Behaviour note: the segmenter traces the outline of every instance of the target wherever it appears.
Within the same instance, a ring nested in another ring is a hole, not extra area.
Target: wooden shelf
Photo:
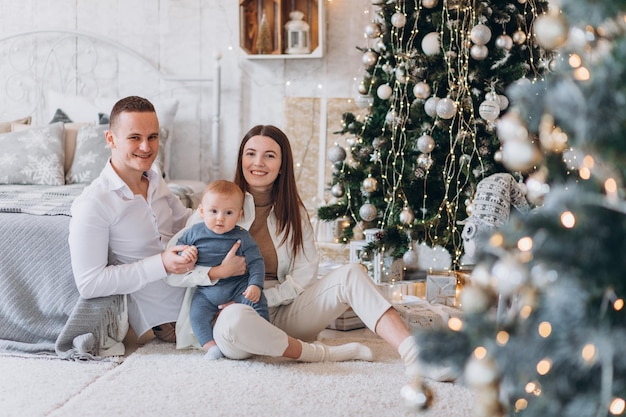
[[[324,13],[323,0],[240,0],[240,46],[249,59],[296,59],[319,58],[323,56],[324,22]],[[287,45],[285,25],[290,19],[289,13],[295,9],[305,14],[303,20],[309,24],[310,30],[310,36],[311,52],[307,54],[286,54],[285,50]],[[271,51],[259,53],[257,49],[257,42],[263,14],[265,15],[271,37]]]

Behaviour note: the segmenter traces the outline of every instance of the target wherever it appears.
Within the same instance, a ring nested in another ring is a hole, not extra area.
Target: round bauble
[[[419,99],[425,99],[429,97],[431,93],[431,89],[429,85],[425,82],[422,81],[415,84],[413,88],[413,92],[416,98]]]
[[[375,52],[371,51],[366,51],[362,56],[362,61],[363,65],[367,68],[369,68],[373,67],[376,63],[378,59],[378,55]]]
[[[470,314],[476,314],[484,312],[490,307],[490,296],[484,289],[476,285],[468,285],[463,288],[459,296],[459,302],[463,311]]]
[[[431,135],[425,134],[419,137],[417,141],[417,149],[421,152],[427,154],[432,152],[435,147],[435,142]]]
[[[500,106],[499,102],[491,100],[485,100],[480,104],[479,109],[479,113],[480,117],[487,121],[492,122],[497,119],[500,113]]]
[[[360,207],[359,212],[360,217],[365,221],[369,222],[373,221],[376,218],[377,214],[377,210],[376,208],[373,204],[367,203]]]
[[[437,114],[437,105],[440,100],[440,98],[436,96],[435,96],[428,98],[424,104],[424,110],[427,115],[431,117],[435,117]]]
[[[399,216],[400,222],[405,225],[409,225],[413,223],[415,217],[412,211],[409,207],[404,207],[400,213]]]
[[[369,38],[375,38],[381,35],[381,30],[380,26],[376,23],[372,22],[367,25],[366,26],[364,31],[365,35]]]
[[[417,159],[417,165],[421,168],[428,170],[432,166],[433,160],[428,154],[420,154]]]
[[[392,15],[391,20],[392,25],[397,28],[401,28],[405,26],[406,22],[406,15],[400,12],[397,12]]]
[[[536,146],[527,140],[508,140],[502,144],[502,162],[505,167],[511,171],[515,171],[526,172],[530,170],[539,163],[541,159],[541,155]]]
[[[501,111],[506,109],[509,105],[509,99],[504,95],[498,95],[498,100],[499,106]]]
[[[425,8],[433,8],[437,6],[438,2],[438,0],[422,0],[422,6]]]
[[[516,140],[523,141],[528,139],[528,132],[519,115],[517,112],[509,112],[498,119],[496,127],[496,132],[499,139],[503,142]]]
[[[537,43],[546,49],[551,50],[557,49],[566,43],[568,36],[569,28],[567,22],[563,16],[555,14],[542,14],[537,17],[534,22],[533,29]]]
[[[344,161],[347,155],[346,150],[342,147],[338,145],[334,145],[334,146],[328,149],[328,157],[329,161],[333,163],[340,162]]]
[[[529,277],[528,271],[525,266],[511,256],[507,256],[496,261],[492,268],[492,274],[496,281],[496,289],[501,295],[508,296],[515,294],[519,288],[527,282]]]
[[[345,194],[345,190],[343,185],[339,183],[335,184],[331,187],[331,193],[333,196],[338,198],[343,196]]]
[[[472,28],[470,34],[470,38],[474,44],[479,45],[486,45],[490,40],[492,35],[491,30],[487,25],[483,24],[478,24]]]
[[[441,47],[439,37],[439,32],[431,32],[424,36],[421,45],[423,52],[428,55],[436,55],[441,53]]]
[[[363,180],[362,185],[363,190],[364,190],[369,193],[371,193],[377,190],[378,186],[378,183],[375,177],[368,177]]]
[[[448,98],[443,98],[438,101],[436,109],[437,115],[441,118],[445,119],[449,119],[453,118],[456,113],[457,109],[457,105],[452,99]]]
[[[403,254],[403,261],[404,265],[407,270],[412,271],[417,270],[419,266],[419,259],[417,251],[410,249],[408,251]]]
[[[395,110],[391,110],[386,114],[385,118],[385,122],[390,125],[394,125],[396,124],[398,120],[397,113]]]
[[[379,38],[376,41],[374,46],[375,50],[381,53],[385,51],[387,47],[385,44],[383,39]]]
[[[512,38],[515,43],[519,45],[523,44],[526,41],[527,37],[526,33],[524,31],[520,30],[517,30],[519,31],[514,32]]]
[[[397,81],[401,83],[405,83],[407,82],[407,78],[405,72],[406,71],[402,68],[397,68],[395,71],[395,76]]]
[[[488,49],[485,45],[481,45],[475,44],[470,49],[470,53],[471,57],[478,61],[483,60],[487,57],[489,53]]]
[[[386,100],[390,98],[392,94],[392,89],[389,85],[385,84],[381,84],[377,89],[377,95],[380,99],[385,100]]]
[[[495,44],[496,46],[497,47],[501,49],[510,50],[513,46],[513,40],[510,36],[506,35],[501,35],[496,38]]]

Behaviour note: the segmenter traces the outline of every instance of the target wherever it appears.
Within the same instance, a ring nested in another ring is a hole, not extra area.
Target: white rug
[[[376,362],[355,361],[339,363],[303,363],[277,358],[255,358],[243,361],[226,360],[205,361],[200,351],[176,351],[172,345],[154,341],[140,348],[121,363],[74,363],[61,361],[0,357],[0,414],[4,416],[42,416],[61,417],[118,415],[123,416],[298,416],[411,416],[401,400],[400,389],[407,381],[397,352],[380,339],[346,339],[328,341],[328,343],[342,343],[360,341],[369,345],[375,354]],[[468,389],[454,384],[429,382],[435,396],[434,406],[418,415],[426,417],[471,417],[472,394]]]

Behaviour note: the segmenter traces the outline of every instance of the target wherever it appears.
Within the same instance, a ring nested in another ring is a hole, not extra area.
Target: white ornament
[[[405,26],[406,22],[406,17],[403,13],[399,12],[397,12],[392,15],[391,20],[392,25],[397,28],[401,28]]]
[[[479,60],[484,60],[488,55],[488,49],[485,45],[481,45],[475,44],[470,49],[470,55],[476,60],[481,61]]]
[[[535,20],[533,26],[535,37],[539,45],[549,50],[554,50],[564,45],[567,40],[569,30],[567,22],[562,16],[553,14],[544,14],[538,16]]]
[[[457,105],[452,99],[448,98],[441,98],[437,104],[436,110],[438,116],[444,119],[451,119],[456,113],[457,109]]]
[[[368,177],[363,180],[362,185],[363,189],[367,192],[370,193],[376,191],[378,184],[376,178],[372,177]]]
[[[365,26],[365,35],[369,38],[376,38],[381,35],[381,30],[380,26],[376,23],[372,22]]]
[[[339,183],[335,184],[331,187],[331,194],[335,197],[341,197],[345,194],[345,190],[343,185]]]
[[[419,258],[418,254],[415,250],[409,249],[408,251],[403,254],[403,262],[406,269],[410,271],[417,270],[419,266]]]
[[[515,32],[514,33],[512,37],[512,38],[515,43],[519,45],[523,44],[526,40],[527,37],[525,32],[521,30],[519,30]]]
[[[410,208],[406,207],[404,208],[403,208],[399,215],[399,218],[401,222],[405,225],[409,225],[413,223],[414,217],[414,215]]]
[[[431,117],[435,117],[437,114],[437,105],[440,100],[440,98],[436,96],[435,96],[428,98],[424,104],[424,110],[427,115]]]
[[[407,78],[405,74],[405,71],[401,68],[397,68],[395,71],[396,80],[401,83],[405,83],[407,82]]]
[[[369,222],[374,220],[375,219],[377,214],[377,210],[375,206],[369,203],[365,203],[359,210],[359,214],[361,218],[365,221]]]
[[[498,95],[498,100],[499,106],[501,111],[506,109],[509,105],[509,101],[507,97],[504,95]]]
[[[496,261],[492,268],[492,273],[496,281],[496,290],[501,294],[505,296],[510,296],[517,292],[518,289],[528,281],[528,272],[524,265],[523,265],[511,256],[507,256]]]
[[[479,109],[479,113],[482,118],[490,122],[496,120],[500,113],[500,106],[499,102],[491,100],[485,100],[480,104]]]
[[[427,83],[422,81],[415,84],[413,88],[413,92],[416,98],[419,99],[425,99],[429,97],[431,93],[431,89],[429,85]]]
[[[369,68],[373,67],[376,63],[378,59],[378,57],[376,53],[372,51],[366,51],[362,56],[362,61],[363,65],[367,68]]]
[[[509,50],[512,48],[513,44],[513,40],[510,36],[506,35],[501,35],[496,38],[496,42],[495,43],[497,47],[502,49]]]
[[[423,153],[418,156],[417,161],[418,166],[419,166],[427,170],[432,166],[433,160],[428,154],[423,154]]]
[[[381,84],[377,89],[377,95],[380,99],[385,100],[386,100],[390,98],[392,94],[392,89],[389,85],[385,84]]]
[[[425,135],[420,136],[417,141],[417,147],[419,151],[426,154],[431,153],[435,146],[435,142],[431,135],[423,134]]]
[[[391,110],[386,114],[385,119],[386,123],[392,125],[393,125],[397,122],[398,116],[397,118],[397,113],[395,110]]]
[[[528,139],[528,132],[520,118],[519,114],[513,111],[507,113],[497,121],[496,128],[496,132],[499,139],[503,142],[517,140],[522,141]]]
[[[519,171],[524,172],[528,171],[539,163],[541,156],[537,147],[527,140],[508,140],[502,144],[502,162],[506,168],[512,171]]]
[[[336,145],[328,149],[328,157],[329,161],[333,163],[340,162],[344,161],[347,155],[346,150],[342,147],[338,145]]]
[[[421,44],[423,52],[428,55],[436,55],[441,53],[441,48],[439,38],[439,32],[431,32],[424,36]]]
[[[478,24],[472,28],[470,34],[470,38],[474,44],[479,45],[486,45],[490,40],[492,35],[491,30],[487,25],[483,24]]]
[[[470,285],[464,287],[461,291],[459,298],[460,306],[463,311],[471,314],[475,314],[484,312],[490,307],[490,298],[487,292],[476,285]]]
[[[433,8],[437,6],[438,2],[438,0],[422,0],[422,6],[425,8]]]

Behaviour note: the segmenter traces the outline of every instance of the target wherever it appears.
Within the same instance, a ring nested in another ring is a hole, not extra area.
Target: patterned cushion
[[[91,183],[100,173],[108,160],[110,156],[110,149],[106,142],[105,133],[108,129],[108,125],[99,125],[87,124],[79,128],[76,137],[76,145],[73,160],[71,166],[66,175],[66,184],[87,183]]]
[[[63,166],[64,158],[64,132],[63,123],[56,123],[20,131],[0,134],[0,175],[0,184],[62,185],[65,183]]]
[[[15,124],[30,125],[32,118],[30,116],[23,118],[10,121],[0,121],[0,133],[7,133],[11,131],[12,131],[12,125]]]

